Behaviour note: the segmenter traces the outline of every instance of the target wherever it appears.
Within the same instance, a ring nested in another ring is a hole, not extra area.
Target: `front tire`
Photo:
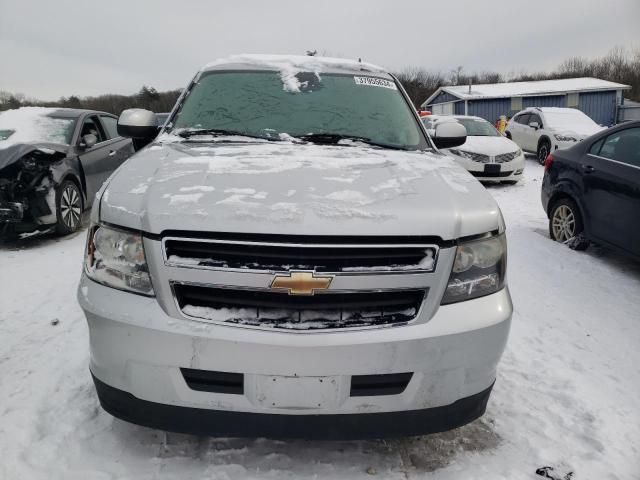
[[[580,212],[576,203],[571,198],[560,198],[552,207],[549,218],[549,229],[550,237],[554,240],[566,244],[571,248],[579,251],[584,250],[589,247],[589,242],[584,236],[584,227]]]
[[[550,141],[544,140],[539,143],[537,151],[537,156],[538,162],[542,165],[544,165],[546,159],[550,152],[551,146],[549,142]]]
[[[56,199],[56,212],[57,220],[56,229],[57,233],[64,235],[76,232],[80,227],[82,222],[83,202],[82,193],[76,184],[69,180],[67,180],[62,183],[57,192]]]

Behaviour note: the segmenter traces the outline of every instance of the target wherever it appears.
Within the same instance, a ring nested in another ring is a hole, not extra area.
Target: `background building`
[[[474,85],[444,86],[435,91],[420,107],[436,114],[450,114],[479,116],[493,123],[502,115],[511,116],[526,107],[567,107],[578,108],[593,119],[596,123],[607,126],[617,123],[619,107],[624,103],[622,92],[631,88],[630,86],[589,77],[580,78]]]

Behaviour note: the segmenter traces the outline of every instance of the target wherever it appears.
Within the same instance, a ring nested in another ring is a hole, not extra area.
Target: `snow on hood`
[[[494,156],[517,151],[519,148],[517,144],[505,137],[501,136],[468,136],[464,144],[455,148],[458,149],[490,156]]]
[[[296,93],[300,91],[300,83],[296,76],[300,72],[313,72],[317,75],[328,70],[339,70],[366,71],[380,73],[385,73],[384,69],[376,65],[346,59],[327,57],[286,55],[239,54],[216,60],[204,66],[201,71],[211,70],[233,65],[250,65],[258,68],[279,71],[285,90]]]
[[[181,230],[219,232],[322,235],[435,235],[447,239],[487,232],[500,227],[501,217],[496,203],[481,185],[453,160],[443,155],[423,152],[410,152],[354,146],[303,145],[283,142],[197,145],[178,142],[152,145],[130,158],[112,177],[100,201],[100,221],[158,234],[166,230]]]
[[[64,128],[68,122],[67,120],[58,119],[48,116],[57,110],[56,109],[40,107],[23,107],[18,109],[8,110],[0,113],[0,138],[5,138],[1,131],[15,131],[5,140],[0,140],[0,149],[5,149],[9,147],[20,143],[37,142],[44,142],[62,144],[66,144]]]

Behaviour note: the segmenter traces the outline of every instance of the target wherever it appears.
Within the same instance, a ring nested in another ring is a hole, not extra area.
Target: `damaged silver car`
[[[107,178],[118,167],[134,152],[131,140],[119,136],[117,132],[117,117],[104,112],[73,109],[58,109],[38,107],[24,107],[0,113],[0,238],[36,231],[56,230],[60,234],[72,233],[81,227],[83,210],[91,207],[96,193]]]

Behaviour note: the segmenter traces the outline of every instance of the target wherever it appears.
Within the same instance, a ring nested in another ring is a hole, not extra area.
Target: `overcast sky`
[[[495,70],[505,73],[550,69],[569,56],[595,57],[604,54],[615,45],[640,48],[640,0],[503,0],[499,1],[461,0],[428,1],[342,0],[291,1],[287,0],[152,0],[109,0],[100,2],[77,0],[0,0],[0,89],[48,100],[70,95],[96,95],[104,93],[133,93],[145,84],[164,90],[183,87],[203,63],[235,53],[286,53],[301,54],[310,48],[334,56],[358,58],[398,70],[410,65],[447,72],[461,64],[466,71]]]

